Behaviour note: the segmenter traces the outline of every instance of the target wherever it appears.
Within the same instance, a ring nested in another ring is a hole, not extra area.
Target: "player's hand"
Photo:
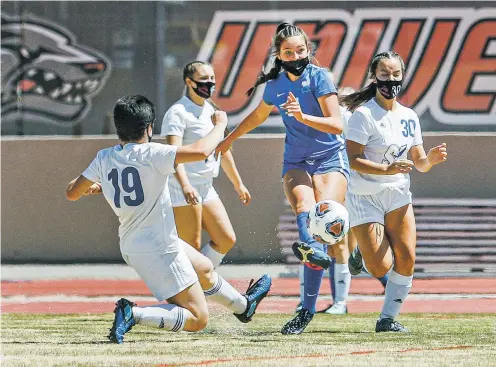
[[[217,156],[219,152],[223,154],[225,154],[231,147],[232,142],[231,141],[228,136],[221,141],[215,150],[215,155]]]
[[[410,160],[404,159],[400,160],[398,160],[394,162],[387,167],[386,174],[391,175],[393,175],[399,173],[407,174],[411,172],[413,167],[414,167],[414,162]]]
[[[200,202],[198,193],[194,187],[189,184],[182,187],[186,202],[191,205],[196,205]]]
[[[102,188],[100,183],[96,182],[89,187],[83,195],[85,196],[90,195],[95,195],[102,194]]]
[[[236,191],[241,202],[246,206],[248,206],[251,201],[251,196],[247,188],[242,184],[240,186],[235,188]]]
[[[291,91],[289,92],[287,100],[281,107],[281,108],[285,110],[288,115],[292,115],[294,118],[300,122],[303,122],[305,119],[305,114],[302,113],[301,107],[298,101]]]
[[[447,147],[446,143],[442,143],[442,144],[437,146],[430,149],[427,155],[428,162],[433,166],[437,164],[445,162],[447,159]]]
[[[218,110],[213,113],[211,117],[211,120],[214,125],[222,125],[226,126],[228,121],[226,112]]]

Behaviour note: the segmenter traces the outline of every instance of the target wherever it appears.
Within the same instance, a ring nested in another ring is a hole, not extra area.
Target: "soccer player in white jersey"
[[[231,150],[227,151],[221,158],[219,154],[216,158],[214,153],[204,160],[185,164],[179,164],[176,168],[176,174],[169,179],[169,188],[178,234],[180,238],[208,257],[216,268],[234,245],[236,238],[234,230],[226,210],[213,185],[213,178],[217,176],[220,164],[233,185],[242,203],[247,206],[251,199],[250,193],[243,183],[235,164]],[[166,136],[168,144],[180,146],[194,143],[210,132],[214,127],[210,118],[217,108],[210,99],[215,87],[215,76],[213,68],[208,64],[201,61],[193,61],[185,66],[183,73],[183,79],[186,85],[186,95],[171,106],[164,116],[160,135]],[[209,233],[210,241],[201,249],[202,227]]]
[[[375,277],[382,277],[392,268],[386,287],[384,304],[379,318],[376,324],[376,332],[407,332],[408,329],[395,320],[411,288],[415,262],[416,232],[409,173],[414,166],[419,172],[427,172],[435,165],[447,160],[447,151],[444,143],[433,148],[426,154],[424,149],[418,115],[411,109],[400,104],[396,98],[401,89],[405,68],[403,60],[397,53],[390,51],[375,55],[369,68],[369,77],[372,81],[369,85],[355,93],[340,98],[340,102],[354,112],[348,121],[347,137],[347,151],[352,171],[346,201],[350,216],[351,231],[358,241],[358,246],[350,257],[349,265],[351,273],[359,272],[364,265],[369,273]],[[410,153],[411,160],[407,159]]]
[[[116,303],[115,316],[109,337],[112,342],[122,343],[125,334],[136,324],[176,331],[198,331],[203,329],[209,320],[206,297],[229,308],[241,322],[249,322],[259,303],[267,294],[271,285],[271,278],[265,275],[249,288],[244,297],[214,271],[211,261],[178,238],[172,210],[167,182],[177,164],[204,160],[210,155],[222,138],[227,122],[226,112],[216,111],[211,118],[215,126],[209,134],[193,144],[180,147],[151,142],[155,117],[154,105],[146,98],[138,95],[124,97],[118,100],[114,108],[114,122],[120,141],[118,145],[99,151],[96,157],[81,175],[69,183],[66,193],[68,200],[75,201],[85,195],[102,193],[119,219],[120,250],[125,261],[136,271],[159,302],[167,300],[168,304],[159,304],[148,307],[138,307],[133,303],[123,298]]]

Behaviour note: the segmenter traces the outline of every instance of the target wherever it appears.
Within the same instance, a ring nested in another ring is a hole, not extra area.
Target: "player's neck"
[[[387,99],[382,96],[378,91],[375,97],[375,100],[378,105],[384,109],[390,111],[395,110],[396,106],[396,98],[391,99]]]
[[[192,102],[200,106],[204,106],[205,102],[205,99],[199,96],[194,93],[187,92],[186,95]]]
[[[134,141],[120,141],[120,145],[123,147],[127,144],[142,144],[150,142],[148,140],[148,136],[145,134],[140,140]]]
[[[288,78],[293,82],[297,80],[302,76],[300,75],[301,76],[296,76],[288,72],[286,72]]]

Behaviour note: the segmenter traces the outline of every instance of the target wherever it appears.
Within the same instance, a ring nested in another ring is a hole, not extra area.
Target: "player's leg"
[[[184,196],[182,192],[179,192],[180,188],[173,189],[170,185],[171,198],[176,226],[179,238],[187,243],[200,252],[201,244],[202,222],[202,204],[191,205],[185,202]]]
[[[348,296],[351,282],[351,275],[349,271],[347,261],[349,256],[347,243],[345,239],[331,247],[331,255],[336,259],[334,275],[335,296],[333,305],[327,313],[336,314],[343,314],[347,313],[346,301]],[[321,174],[316,174],[312,177],[316,202],[327,200],[332,200],[342,204],[344,202],[347,189],[347,177],[345,173],[332,171]]]
[[[211,241],[202,248],[201,252],[212,261],[215,269],[221,263],[223,258],[232,248],[236,241],[235,233],[227,212],[222,202],[215,191],[216,190],[211,186],[211,193],[203,203],[202,226],[209,234]]]
[[[250,286],[245,295],[241,295],[231,284],[224,279],[214,270],[212,262],[206,257],[189,246],[184,244],[184,249],[194,268],[198,276],[200,284],[207,299],[220,304],[231,310],[240,321],[245,323],[250,321],[260,303],[270,290],[271,284],[271,278],[266,275],[262,276],[253,286]]]
[[[409,293],[412,285],[415,259],[416,237],[416,230],[414,214],[411,203],[396,209],[388,212],[385,217],[385,229],[388,237],[389,237],[394,255],[394,267],[391,273],[386,287],[384,304],[381,312],[380,319],[377,324],[376,331],[409,331],[395,320],[400,311],[401,307]]]
[[[117,343],[122,343],[124,335],[136,324],[160,328],[171,331],[197,331],[203,329],[208,321],[208,311],[206,301],[192,265],[184,251],[180,248],[177,252],[160,254],[132,254],[124,255],[125,261],[138,273],[157,300],[162,301],[167,300],[170,304],[161,304],[145,307],[140,307],[125,299],[119,300],[116,305],[114,322],[109,335],[110,340]]]

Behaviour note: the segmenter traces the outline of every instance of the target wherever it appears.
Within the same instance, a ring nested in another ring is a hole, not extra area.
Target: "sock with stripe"
[[[333,256],[331,259],[332,261],[330,266],[328,270],[329,271],[329,275],[330,289],[332,297],[333,303],[336,299],[336,293],[335,274],[336,260]]]
[[[334,280],[336,291],[336,296],[334,299],[335,303],[346,303],[350,287],[351,281],[351,275],[347,264],[339,264],[335,263],[335,276]]]
[[[210,242],[204,246],[201,250],[201,253],[212,261],[214,268],[214,269],[220,265],[225,255],[225,254],[220,253],[213,249],[212,245],[211,247],[211,242]]]
[[[165,330],[177,332],[183,330],[185,324],[187,319],[193,319],[194,317],[190,311],[186,309],[173,304],[161,304],[147,307],[132,307],[133,314],[136,324],[165,329]]]
[[[399,313],[402,305],[404,302],[412,286],[413,275],[409,276],[405,276],[398,273],[393,270],[389,276],[389,280],[386,287],[384,304],[380,315],[380,319],[388,318],[395,319]]]
[[[208,300],[212,300],[214,302],[222,305],[234,312],[232,313],[240,314],[244,313],[247,307],[247,299],[242,295],[216,272],[213,272],[212,277],[215,279],[214,284],[210,289],[203,291]]]

